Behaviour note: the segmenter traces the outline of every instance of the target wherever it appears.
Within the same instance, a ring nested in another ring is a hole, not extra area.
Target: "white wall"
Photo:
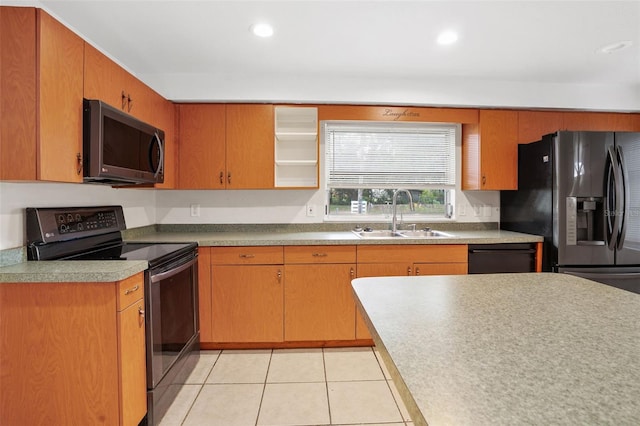
[[[37,183],[18,183],[0,182],[0,250],[26,245],[25,212],[25,207],[54,207],[108,205],[122,205],[124,209],[125,221],[128,228],[144,226],[156,223],[156,191],[139,189],[116,189],[106,186],[83,184]]]
[[[205,190],[197,191],[159,191],[156,196],[157,207],[156,216],[159,224],[197,224],[204,223],[221,224],[316,223],[322,223],[325,198],[323,190],[231,190],[225,191]],[[457,222],[497,222],[499,218],[499,191],[480,191],[462,192],[458,191],[456,195]],[[316,208],[316,214],[313,218],[306,216],[306,204],[313,204]],[[200,217],[191,216],[191,204],[199,204]]]

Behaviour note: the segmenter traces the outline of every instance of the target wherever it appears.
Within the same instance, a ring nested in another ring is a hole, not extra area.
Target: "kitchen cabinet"
[[[178,131],[178,189],[226,189],[226,153],[225,140],[226,106],[222,104],[178,104],[177,109]]]
[[[357,269],[357,278],[381,276],[408,276],[431,275],[462,275],[467,274],[467,245],[459,245],[378,245],[358,246],[357,251],[358,260]],[[357,311],[356,330],[356,339],[371,339],[370,335],[361,314]]]
[[[534,142],[540,140],[545,135],[563,129],[563,115],[561,112],[549,111],[524,111],[518,111],[518,143],[522,144]]]
[[[0,322],[2,329],[0,336],[0,367],[3,389],[10,391],[0,393],[0,424],[88,424],[137,425],[146,413],[146,369],[144,324],[143,273],[138,274],[120,282],[59,283],[3,283],[0,287]]]
[[[462,129],[462,190],[506,190],[517,189],[517,153],[518,131],[518,112],[506,110],[480,110],[478,124],[463,124]]]
[[[579,112],[562,112],[563,122],[562,130],[589,131],[640,131],[640,114],[607,113],[597,112]]]
[[[82,182],[82,114],[84,41],[41,9],[2,7],[0,14],[2,33],[2,64],[1,68],[2,94],[0,102],[3,115],[1,147],[1,178],[7,180],[34,180],[68,182]]]
[[[356,310],[351,288],[351,280],[355,278],[356,264],[356,246],[284,246],[285,271],[284,306],[284,320],[285,342],[304,341],[334,341],[355,339],[355,318]]]
[[[249,342],[274,343],[283,341],[284,306],[283,297],[284,278],[283,273],[283,246],[267,246],[263,247],[211,247],[211,277],[212,340],[217,343],[240,343]]]
[[[211,273],[211,247],[198,247],[198,294],[199,310],[200,342],[213,342],[212,325],[212,296]]]
[[[253,104],[227,104],[226,110],[226,189],[274,189],[274,112],[273,105]]]
[[[260,104],[178,104],[179,158],[178,187],[182,189],[274,189],[274,129],[273,106]]]
[[[175,116],[173,103],[165,99],[91,45],[85,42],[84,65],[84,97],[88,99],[98,99],[116,108],[120,109],[138,119],[161,129],[165,132],[164,174],[165,182],[154,186],[158,188],[175,188],[175,159],[176,155],[175,138]]]

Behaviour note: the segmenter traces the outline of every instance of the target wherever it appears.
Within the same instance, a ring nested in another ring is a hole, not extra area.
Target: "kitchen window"
[[[394,190],[401,188],[410,190],[414,209],[410,209],[408,197],[403,192],[397,197],[398,213],[416,220],[427,220],[437,218],[450,218],[453,213],[454,197],[456,182],[456,142],[460,125],[444,123],[351,122],[335,121],[323,123],[324,129],[327,201],[326,217],[336,219],[389,220]]]

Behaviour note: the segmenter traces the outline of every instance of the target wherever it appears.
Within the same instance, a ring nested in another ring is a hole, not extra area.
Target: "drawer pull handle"
[[[144,321],[145,316],[145,312],[142,308],[142,307],[139,306],[138,309],[139,314],[142,320],[143,319]]]
[[[239,257],[245,259],[250,259],[255,257],[255,255],[251,254],[240,254]]]
[[[412,270],[411,266],[408,266],[407,269],[407,275],[410,276],[412,275]]]
[[[129,289],[125,290],[125,293],[123,294],[127,295],[132,293],[138,290],[139,289],[139,285],[135,285],[135,286]]]
[[[329,255],[326,253],[313,253],[312,256],[315,257],[326,257]]]

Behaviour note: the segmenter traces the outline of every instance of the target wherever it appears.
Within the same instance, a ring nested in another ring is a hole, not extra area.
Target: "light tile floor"
[[[341,425],[367,425],[404,426],[413,424],[378,353],[372,348],[354,348],[296,349],[202,351],[198,364],[162,421],[161,426],[240,425],[264,426]]]

